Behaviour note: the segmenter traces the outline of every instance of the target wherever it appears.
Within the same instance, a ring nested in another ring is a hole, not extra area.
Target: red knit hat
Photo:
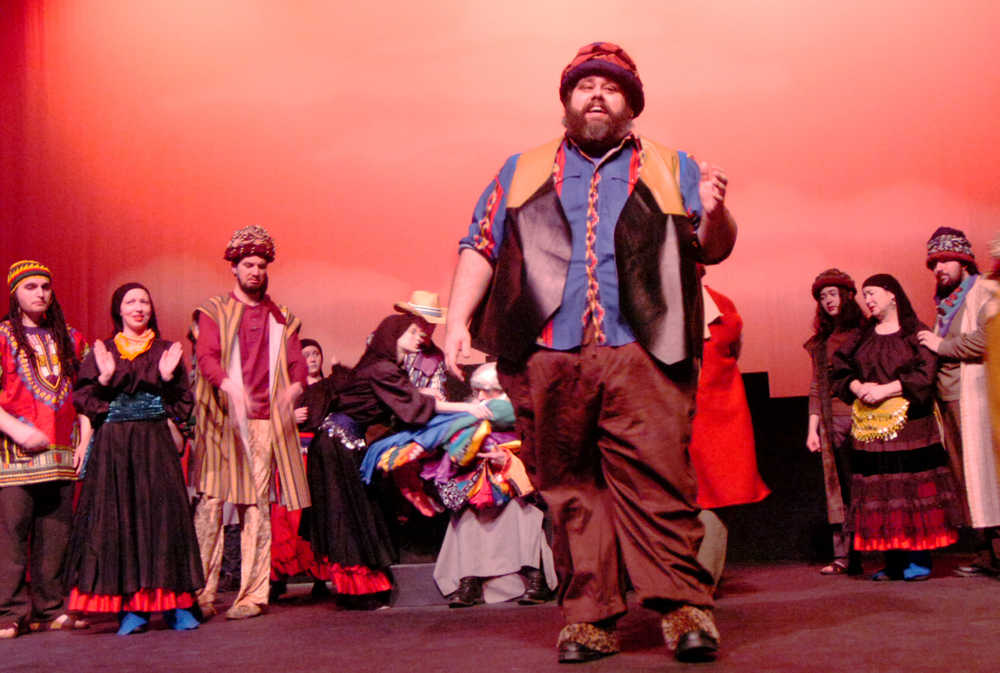
[[[820,273],[813,282],[811,290],[813,298],[818,301],[820,292],[823,288],[832,286],[842,288],[852,293],[856,293],[856,286],[852,278],[846,273],[835,268],[830,268]]]
[[[573,60],[562,71],[559,92],[560,101],[565,101],[570,92],[579,80],[589,75],[602,75],[613,79],[623,87],[627,101],[634,116],[638,116],[644,107],[643,85],[639,77],[635,63],[620,46],[609,42],[594,42],[580,48]]]

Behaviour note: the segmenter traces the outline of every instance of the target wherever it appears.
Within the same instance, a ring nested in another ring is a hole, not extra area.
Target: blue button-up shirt
[[[621,346],[636,340],[619,308],[619,293],[614,241],[615,226],[638,177],[639,140],[630,134],[618,147],[599,159],[588,157],[571,141],[565,138],[556,153],[554,171],[555,188],[570,226],[572,250],[562,304],[539,336],[539,344],[558,350],[568,350],[581,345],[586,325],[595,319],[588,309],[588,266],[597,280],[598,300],[602,312],[595,327],[604,345]],[[475,249],[494,263],[503,238],[506,202],[519,154],[507,160],[491,184],[485,189],[476,206],[468,234],[460,242],[460,249]],[[698,189],[700,172],[695,160],[680,151],[680,188],[686,211],[700,216],[702,210]],[[593,256],[588,264],[587,236],[588,216],[592,206],[595,218]]]

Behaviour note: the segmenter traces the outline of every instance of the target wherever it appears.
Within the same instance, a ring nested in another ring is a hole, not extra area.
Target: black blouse
[[[194,406],[193,397],[187,383],[186,369],[182,357],[169,381],[162,380],[159,371],[159,362],[162,355],[171,345],[171,342],[155,338],[149,349],[132,360],[122,358],[112,338],[103,342],[115,360],[115,371],[108,385],[104,386],[98,381],[99,373],[93,351],[88,354],[83,361],[74,387],[73,402],[78,412],[87,416],[95,426],[102,421],[108,410],[110,402],[122,393],[133,394],[144,392],[160,396],[169,418],[185,420],[189,418]]]
[[[377,423],[388,424],[394,419],[410,425],[426,424],[435,413],[435,399],[422,393],[411,383],[407,374],[397,363],[382,359],[369,364],[346,377],[336,372],[309,387],[304,393],[302,404],[309,408],[309,417],[306,423],[307,427],[316,428],[325,415],[332,412],[344,413],[358,424],[363,432],[369,426]]]
[[[849,387],[852,380],[885,384],[898,379],[902,385],[902,396],[910,402],[911,408],[908,417],[915,418],[932,413],[934,388],[937,369],[937,355],[927,348],[920,345],[915,334],[904,334],[900,331],[889,334],[879,334],[869,327],[855,332],[834,354],[831,378],[835,394],[848,404],[852,404],[855,398]],[[921,325],[918,329],[927,329]]]

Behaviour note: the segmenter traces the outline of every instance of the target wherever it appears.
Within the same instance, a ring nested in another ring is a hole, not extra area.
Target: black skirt
[[[381,509],[373,493],[366,488],[360,477],[360,464],[363,452],[346,448],[341,441],[321,430],[317,432],[309,448],[307,464],[307,473],[312,502],[312,506],[304,511],[301,526],[301,535],[309,540],[318,559],[343,566],[363,566],[380,569],[386,568],[397,560],[397,554]]]
[[[192,593],[204,586],[202,565],[188,496],[174,443],[166,420],[142,420],[106,423],[97,429],[73,523],[65,578],[67,588],[93,595],[128,596],[142,589],[164,589],[179,593]]]

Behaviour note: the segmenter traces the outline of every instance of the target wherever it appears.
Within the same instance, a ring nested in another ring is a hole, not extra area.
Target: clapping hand
[[[164,381],[168,381],[173,378],[173,374],[181,359],[183,352],[180,342],[173,342],[169,348],[162,353],[158,365],[160,376]]]
[[[113,355],[107,349],[102,341],[99,340],[94,343],[93,351],[95,360],[99,373],[98,380],[101,385],[107,386],[110,382],[114,374],[116,368],[116,364]]]

